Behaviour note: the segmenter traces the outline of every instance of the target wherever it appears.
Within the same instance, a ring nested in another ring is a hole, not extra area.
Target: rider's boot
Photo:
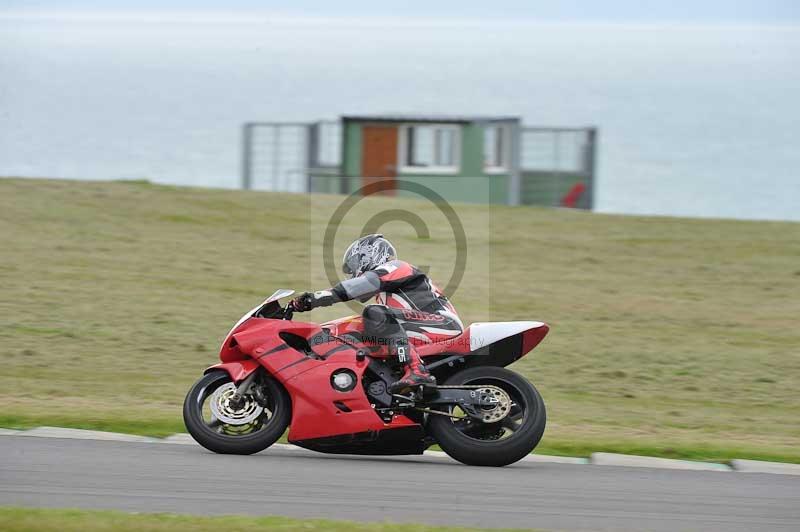
[[[396,346],[396,353],[399,361],[405,365],[405,371],[401,379],[395,382],[389,386],[389,393],[398,393],[421,386],[435,386],[436,382],[435,377],[428,372],[415,349],[406,341],[400,342]]]

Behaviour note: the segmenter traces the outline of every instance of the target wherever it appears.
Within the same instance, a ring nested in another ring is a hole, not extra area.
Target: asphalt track
[[[359,457],[324,455],[301,450],[271,449],[253,456],[214,455],[197,446],[10,436],[0,436],[0,504],[42,507],[71,507],[146,512],[172,512],[198,514],[267,514],[367,521],[415,522],[485,527],[510,527],[579,530],[724,530],[800,530],[800,476],[525,462],[499,469],[467,467],[446,459],[427,457]]]

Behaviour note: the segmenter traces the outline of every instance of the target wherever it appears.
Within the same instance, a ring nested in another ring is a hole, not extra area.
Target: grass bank
[[[461,205],[456,209],[473,240],[479,241],[483,265],[472,269],[452,299],[466,321],[540,319],[552,325],[551,333],[534,353],[513,365],[536,384],[547,401],[550,422],[539,451],[574,455],[599,450],[718,460],[745,457],[800,462],[800,393],[800,224],[614,216],[542,209]],[[206,365],[214,364],[220,339],[239,315],[276,287],[323,288],[323,277],[308,268],[318,252],[318,221],[329,216],[335,202],[323,197],[168,187],[147,184],[1,179],[0,190],[0,397],[5,407],[0,423],[5,426],[57,425],[160,435],[182,430],[180,407],[184,393]],[[435,232],[421,240],[408,225],[396,223],[384,227],[408,261],[429,265],[434,279],[447,279],[452,268],[451,237]],[[340,248],[374,213],[400,207],[427,216],[431,207],[412,200],[377,198],[362,201],[342,228]],[[320,312],[319,320],[350,312],[334,308]]]
[[[0,528],[7,532],[43,532],[48,531],[71,532],[170,532],[177,530],[196,532],[217,532],[222,529],[228,532],[244,532],[260,530],[280,531],[359,532],[467,532],[481,529],[452,527],[442,527],[408,524],[369,523],[277,517],[249,517],[237,516],[203,517],[169,514],[135,514],[112,511],[95,511],[68,509],[40,509],[0,507]]]

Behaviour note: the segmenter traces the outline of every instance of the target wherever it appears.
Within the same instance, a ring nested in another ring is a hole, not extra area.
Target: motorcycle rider
[[[314,308],[357,299],[363,303],[375,295],[377,304],[366,305],[362,313],[365,335],[386,343],[391,356],[396,356],[405,367],[404,375],[389,387],[390,393],[397,393],[418,386],[435,385],[436,379],[427,371],[413,345],[409,343],[409,336],[421,344],[445,340],[463,333],[463,325],[451,303],[425,274],[407,262],[398,260],[394,246],[381,234],[370,234],[355,240],[347,249],[343,257],[343,272],[351,277],[329,289],[311,293],[307,292],[292,300],[291,304],[294,310],[300,312],[308,311]]]

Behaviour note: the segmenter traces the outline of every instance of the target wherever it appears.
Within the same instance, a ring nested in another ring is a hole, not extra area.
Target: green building
[[[342,140],[341,175],[347,177],[345,193],[350,193],[377,178],[390,183],[395,179],[423,184],[450,201],[509,203],[515,204],[519,201],[514,195],[519,177],[519,154],[517,150],[520,124],[519,118],[510,117],[366,116],[343,116],[342,121]],[[470,179],[472,186],[465,186],[465,178],[481,178],[487,185],[474,187],[475,179]]]

